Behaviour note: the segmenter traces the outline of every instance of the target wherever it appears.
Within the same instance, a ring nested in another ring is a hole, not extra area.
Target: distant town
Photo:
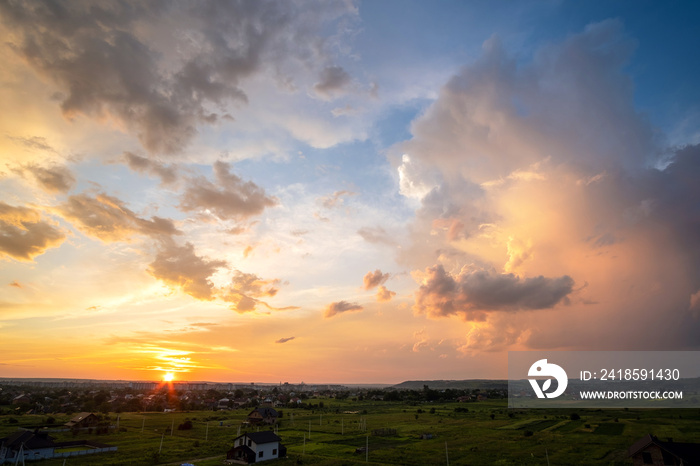
[[[260,383],[171,382],[71,379],[18,379],[0,378],[0,406],[13,406],[11,410],[31,414],[40,414],[82,412],[116,412],[222,410],[262,406],[281,407],[288,406],[303,407],[313,398],[349,399],[383,401],[467,401],[490,398],[507,398],[507,383],[503,381],[411,381],[392,386],[368,385],[311,384],[282,382],[278,384]]]

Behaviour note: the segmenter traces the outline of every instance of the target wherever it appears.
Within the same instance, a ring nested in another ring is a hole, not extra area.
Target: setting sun
[[[172,382],[174,379],[174,374],[169,372],[164,375],[163,380],[167,382]]]

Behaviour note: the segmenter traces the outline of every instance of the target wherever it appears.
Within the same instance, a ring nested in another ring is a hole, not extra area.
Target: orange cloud
[[[292,308],[277,309],[258,299],[262,297],[272,297],[276,295],[278,291],[277,286],[282,282],[278,279],[268,280],[264,280],[252,273],[244,273],[240,271],[236,271],[232,279],[232,284],[220,291],[220,296],[224,301],[234,303],[230,308],[240,313],[255,311],[257,305],[261,304],[272,310],[280,310]]]
[[[369,290],[383,284],[390,278],[390,274],[386,273],[383,273],[378,269],[373,272],[369,272],[364,276],[363,281],[363,290]]]
[[[210,278],[219,268],[225,267],[227,263],[222,260],[210,260],[199,256],[194,252],[194,247],[191,243],[187,243],[183,246],[178,246],[172,243],[167,243],[157,254],[154,261],[149,266],[148,272],[158,279],[170,285],[182,288],[184,292],[198,299],[205,300],[213,300],[215,288]]]
[[[14,207],[0,201],[0,254],[22,261],[30,261],[35,257],[41,255],[48,249],[59,246],[65,240],[65,235],[57,228],[42,219],[39,211],[35,209],[26,207]]]
[[[377,292],[376,297],[378,302],[386,302],[391,300],[396,294],[396,292],[388,290],[385,286],[381,285],[380,285]]]
[[[112,196],[102,193],[95,197],[91,197],[85,194],[70,196],[67,202],[58,207],[57,211],[67,220],[71,221],[84,233],[106,242],[127,241],[135,234],[140,234],[160,239],[168,236],[181,234],[171,220],[155,216],[148,220],[141,218],[126,207],[122,201]]]

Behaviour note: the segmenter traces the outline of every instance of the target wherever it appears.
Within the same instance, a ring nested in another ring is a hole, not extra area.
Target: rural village
[[[465,381],[459,389],[457,382],[433,381],[434,389],[424,382],[407,382],[398,387],[352,388],[339,385],[314,385],[282,383],[278,385],[189,383],[0,380],[0,464],[23,464],[34,460],[46,465],[191,464],[202,466],[225,464],[250,464],[273,460],[293,464],[494,464],[541,464],[574,454],[580,459],[574,464],[700,464],[700,445],[686,440],[696,438],[700,410],[667,410],[662,413],[645,410],[507,410],[507,387],[499,381]]]

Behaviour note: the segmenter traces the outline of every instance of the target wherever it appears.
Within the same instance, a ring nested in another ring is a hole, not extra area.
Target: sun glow
[[[172,382],[174,379],[174,374],[170,372],[168,372],[163,376],[163,380],[166,382]]]

